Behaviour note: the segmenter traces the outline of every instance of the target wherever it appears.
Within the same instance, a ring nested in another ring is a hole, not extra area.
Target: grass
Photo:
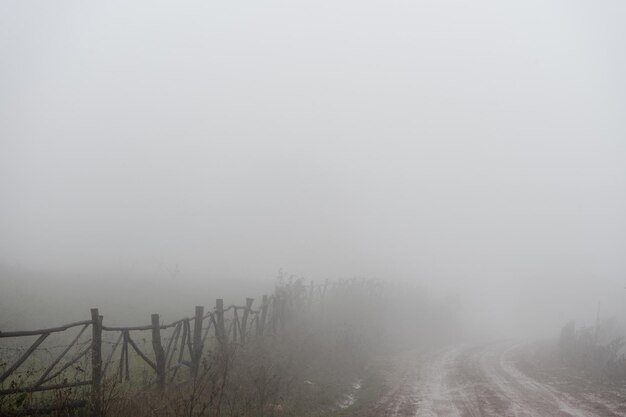
[[[385,351],[401,335],[421,333],[419,329],[430,329],[424,322],[428,317],[438,317],[436,303],[415,304],[415,295],[408,288],[390,289],[382,297],[380,285],[357,281],[348,281],[327,291],[323,299],[312,304],[309,290],[299,281],[278,283],[275,297],[283,302],[277,311],[282,315],[276,327],[276,332],[249,339],[245,346],[233,342],[224,348],[218,347],[213,337],[205,347],[202,370],[196,379],[188,379],[189,370],[182,368],[174,381],[170,381],[164,390],[143,387],[154,378],[154,372],[129,349],[130,381],[119,381],[119,346],[103,388],[104,415],[120,417],[205,417],[280,417],[353,416],[370,409],[388,389],[387,380],[390,364],[372,360],[375,352]],[[4,411],[51,401],[66,401],[65,397],[56,398],[50,393],[40,395],[37,403],[33,393],[24,397],[6,396],[0,399],[0,415]],[[132,335],[146,354],[152,355],[151,340]],[[72,398],[88,399],[89,389],[70,391]],[[358,389],[352,387],[356,380],[361,382]],[[353,397],[346,406],[346,394]],[[86,362],[82,367],[90,369]]]

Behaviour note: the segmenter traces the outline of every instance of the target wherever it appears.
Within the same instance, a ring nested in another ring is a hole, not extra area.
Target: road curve
[[[498,342],[459,346],[439,353],[418,367],[414,375],[407,379],[394,395],[392,404],[388,403],[382,415],[401,417],[552,417],[603,417],[626,416],[623,403],[611,403],[589,394],[577,397],[559,391],[553,386],[538,382],[517,369],[513,360],[514,353],[521,345],[505,342]]]

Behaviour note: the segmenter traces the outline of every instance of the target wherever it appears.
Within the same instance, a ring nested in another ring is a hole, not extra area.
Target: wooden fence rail
[[[152,314],[150,325],[128,326],[106,326],[97,308],[91,309],[91,319],[46,329],[19,331],[0,331],[0,339],[39,336],[17,359],[0,374],[0,396],[65,389],[73,387],[90,386],[90,401],[78,401],[59,405],[57,409],[87,406],[94,417],[102,415],[102,392],[107,373],[119,346],[119,365],[116,373],[119,380],[130,380],[129,359],[129,346],[137,355],[154,372],[156,389],[162,389],[174,381],[181,367],[188,367],[190,380],[198,377],[203,355],[211,328],[213,329],[217,352],[223,351],[232,344],[244,345],[252,338],[262,338],[281,329],[287,320],[285,316],[288,303],[300,303],[310,308],[315,298],[322,299],[329,284],[315,285],[312,281],[307,290],[304,286],[292,294],[297,294],[298,300],[288,300],[288,294],[263,295],[259,310],[253,310],[254,298],[246,298],[245,306],[231,305],[225,308],[223,299],[216,299],[214,309],[205,313],[204,306],[196,306],[194,316],[183,318],[167,324],[161,323],[159,314]],[[82,325],[78,333],[59,355],[55,357],[31,386],[13,386],[5,389],[5,383],[27,360],[52,333],[59,333]],[[91,363],[91,376],[81,381],[48,384],[89,354]],[[145,353],[132,337],[132,332],[151,331],[152,354]],[[90,326],[92,330],[91,339],[87,346],[59,365],[72,349],[78,347],[80,338]],[[102,349],[104,332],[119,333],[112,347],[104,362]],[[54,412],[55,405],[40,408],[8,412],[0,409],[0,414],[22,415]],[[173,329],[169,340],[164,345],[161,330]],[[230,316],[227,324],[227,312]]]

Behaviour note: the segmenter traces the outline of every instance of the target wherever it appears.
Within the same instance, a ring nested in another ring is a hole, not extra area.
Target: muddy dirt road
[[[386,399],[374,413],[378,416],[419,417],[439,416],[444,417],[475,417],[484,416],[541,417],[545,416],[568,417],[599,417],[626,416],[626,399],[621,396],[595,391],[566,392],[560,389],[558,383],[541,382],[529,376],[520,369],[516,360],[517,355],[524,346],[510,342],[497,342],[460,346],[440,352],[409,371],[402,382]]]

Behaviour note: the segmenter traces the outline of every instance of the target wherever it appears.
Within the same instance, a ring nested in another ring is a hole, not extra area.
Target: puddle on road
[[[362,386],[362,379],[358,379],[351,384],[351,390],[345,394],[343,399],[337,404],[340,409],[345,409],[353,405],[356,401],[360,390]]]

